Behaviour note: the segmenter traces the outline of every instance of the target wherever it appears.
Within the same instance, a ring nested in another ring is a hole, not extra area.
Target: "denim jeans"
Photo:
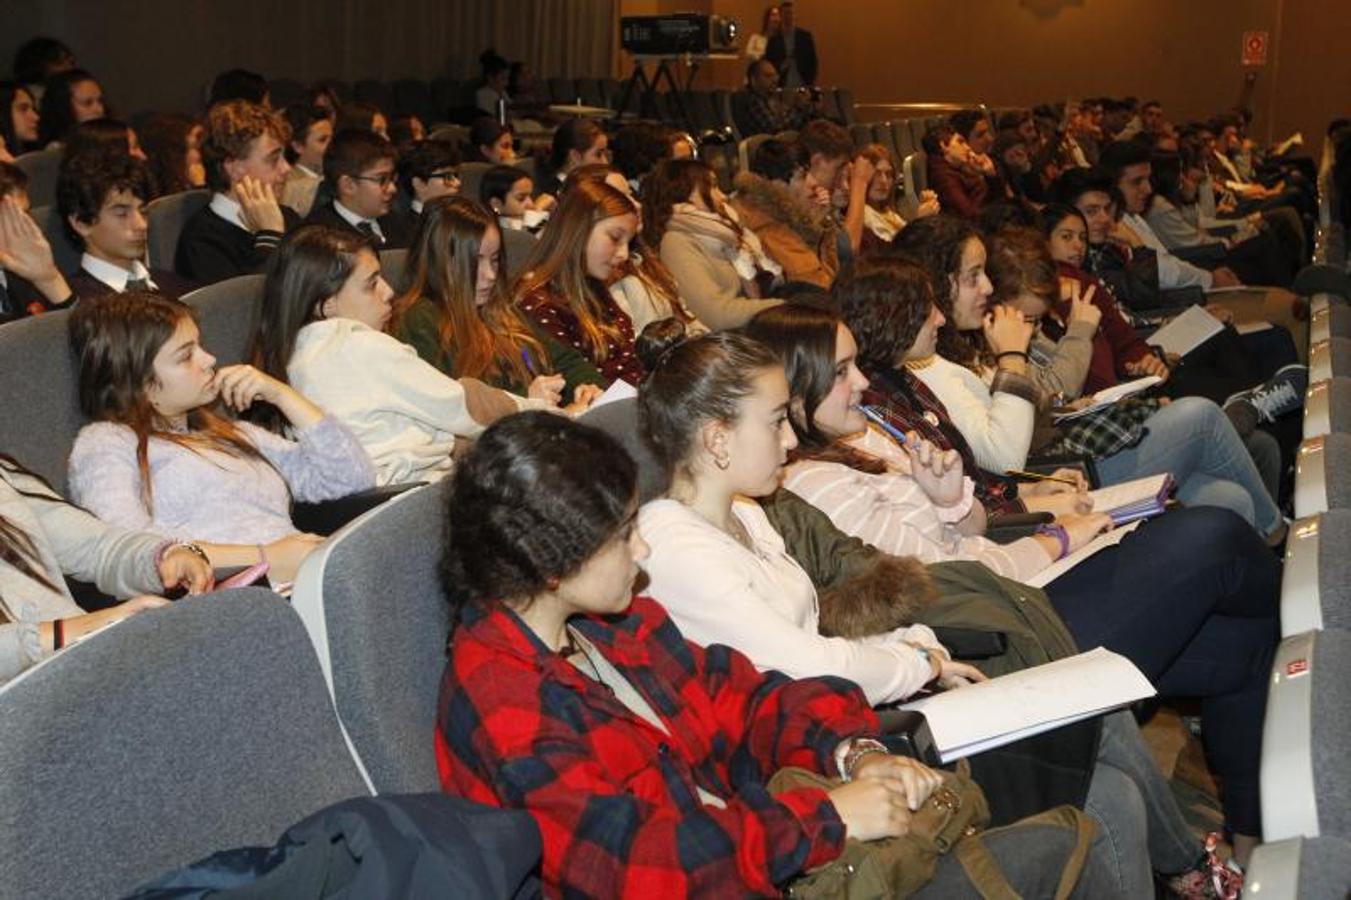
[[[1170,875],[1188,870],[1199,860],[1204,849],[1190,830],[1168,784],[1151,755],[1130,712],[1119,711],[1104,717],[1097,765],[1089,789],[1084,809],[1098,821],[1099,833],[1094,846],[1102,845],[1102,856],[1119,892],[1126,897],[1152,897],[1154,871]]]
[[[1177,498],[1189,506],[1218,506],[1233,511],[1266,536],[1283,524],[1281,514],[1244,444],[1221,409],[1213,402],[1197,397],[1183,397],[1163,407],[1146,421],[1147,434],[1137,445],[1095,462],[1102,481],[1110,485],[1165,472],[1170,472],[1178,485]]]
[[[1082,649],[1103,646],[1132,660],[1163,696],[1200,699],[1205,746],[1212,770],[1222,781],[1226,825],[1230,830],[1253,835],[1260,833],[1259,779],[1261,734],[1269,667],[1278,639],[1278,561],[1252,529],[1228,511],[1213,508],[1195,507],[1172,511],[1143,525],[1117,545],[1093,556],[1047,585],[1047,594]]]

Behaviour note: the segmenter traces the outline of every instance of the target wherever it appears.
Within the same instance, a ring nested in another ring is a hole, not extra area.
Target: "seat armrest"
[[[931,766],[941,766],[941,760],[926,718],[920,711],[884,708],[877,711],[882,733],[881,740],[892,754],[912,758]]]
[[[299,531],[327,536],[359,516],[392,498],[426,482],[410,482],[379,487],[331,500],[309,503],[296,502],[292,508],[292,520]]]
[[[1033,534],[1040,525],[1048,524],[1054,521],[1054,516],[1048,512],[1029,512],[996,516],[988,521],[985,537],[997,543],[1006,544]]]

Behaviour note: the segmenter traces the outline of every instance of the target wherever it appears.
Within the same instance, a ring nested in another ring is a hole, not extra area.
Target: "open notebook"
[[[900,708],[922,712],[928,724],[943,764],[1127,705],[1137,700],[1153,696],[1157,692],[1129,659],[1100,647],[1084,653],[907,703]]]
[[[1114,403],[1126,397],[1139,393],[1160,383],[1162,379],[1157,376],[1145,376],[1140,378],[1127,381],[1099,391],[1092,395],[1092,403],[1083,408],[1066,412],[1052,411],[1053,418],[1056,422],[1072,420]]]
[[[1167,501],[1175,489],[1175,482],[1170,474],[1165,473],[1129,481],[1088,492],[1088,496],[1093,499],[1093,510],[1108,513],[1116,526],[1160,515],[1165,511]]]

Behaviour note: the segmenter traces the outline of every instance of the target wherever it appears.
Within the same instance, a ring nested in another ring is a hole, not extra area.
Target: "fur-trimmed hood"
[[[735,177],[734,183],[736,194],[733,200],[745,226],[757,230],[769,221],[787,225],[811,248],[819,248],[824,237],[836,227],[829,210],[806,205],[793,195],[788,185],[744,171]]]

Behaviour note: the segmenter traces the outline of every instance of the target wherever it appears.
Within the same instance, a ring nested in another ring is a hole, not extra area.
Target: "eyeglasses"
[[[443,171],[437,171],[430,174],[427,179],[429,181],[433,179],[439,179],[446,183],[457,182],[461,180],[458,171],[452,170],[447,170]]]
[[[395,183],[397,177],[395,172],[388,172],[377,175],[360,175],[348,176],[355,180],[371,182],[383,188]]]

